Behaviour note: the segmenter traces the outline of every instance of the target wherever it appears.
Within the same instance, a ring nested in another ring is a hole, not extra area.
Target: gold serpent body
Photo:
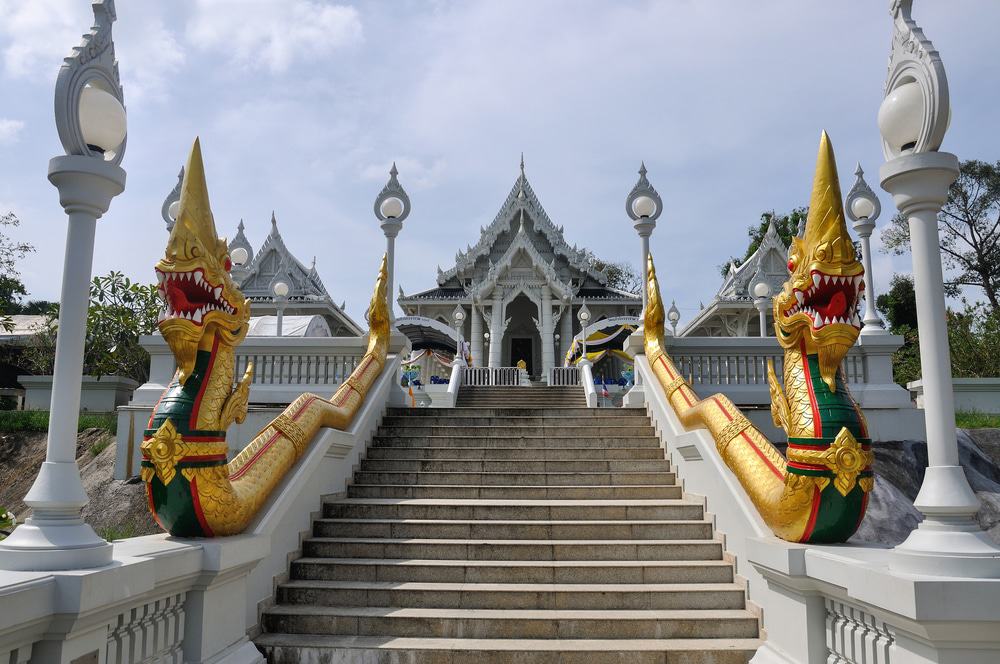
[[[663,340],[665,313],[651,255],[647,267],[647,304],[644,323],[644,345],[648,362],[670,405],[685,428],[707,428],[723,461],[732,470],[765,523],[782,539],[800,542],[844,542],[856,529],[864,515],[869,492],[873,489],[872,458],[865,419],[847,389],[839,364],[856,340],[860,326],[856,310],[863,268],[857,260],[844,220],[832,148],[825,131],[821,139],[811,202],[804,237],[793,238],[789,261],[790,277],[774,300],[775,333],[784,351],[783,381],[779,382],[772,365],[768,368],[773,420],[789,437],[787,458],[756,428],[730,399],[720,393],[701,400],[666,352]]]
[[[344,429],[350,424],[385,366],[390,332],[387,298],[387,264],[383,256],[368,313],[369,333],[366,351],[354,370],[329,400],[313,394],[302,394],[269,423],[227,464],[225,431],[231,423],[245,421],[253,372],[252,363],[235,387],[235,348],[244,339],[251,308],[231,277],[227,241],[217,236],[209,205],[199,142],[195,142],[185,171],[180,209],[163,258],[155,266],[166,308],[160,328],[178,363],[177,373],[155,408],[142,443],[142,474],[152,515],[164,530],[179,536],[217,536],[238,534],[245,529],[323,427]]]

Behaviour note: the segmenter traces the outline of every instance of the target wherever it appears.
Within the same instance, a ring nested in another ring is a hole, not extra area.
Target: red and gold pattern
[[[664,350],[663,333],[665,314],[651,255],[648,264],[644,338],[646,356],[673,410],[686,427],[707,429],[714,438],[719,454],[738,479],[764,521],[780,539],[799,542],[845,542],[861,522],[874,481],[871,471],[872,456],[864,417],[847,390],[839,366],[857,338],[859,325],[855,311],[862,267],[856,259],[843,215],[832,148],[824,131],[821,141],[812,198],[804,238],[794,238],[789,264],[791,276],[774,300],[776,337],[785,350],[783,389],[771,365],[769,371],[773,419],[789,436],[788,459],[725,396],[719,394],[701,400]]]
[[[141,477],[146,483],[150,508],[156,522],[173,535],[209,537],[241,533],[323,427],[346,429],[385,365],[389,334],[389,316],[386,293],[387,267],[383,256],[368,315],[370,328],[367,350],[356,369],[329,400],[313,394],[302,394],[260,432],[236,457],[226,464],[225,430],[231,423],[245,420],[253,368],[251,364],[234,387],[235,347],[244,339],[251,307],[230,276],[231,265],[226,241],[217,235],[209,204],[199,141],[195,143],[186,167],[179,212],[165,255],[156,265],[160,292],[167,305],[159,326],[177,361],[178,372],[155,408],[141,448],[143,455]]]

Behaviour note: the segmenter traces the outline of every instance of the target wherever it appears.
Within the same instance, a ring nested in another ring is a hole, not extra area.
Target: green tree
[[[962,312],[949,312],[949,341],[951,350],[952,370],[955,377],[968,378],[991,377],[1000,376],[1000,313],[981,303],[967,304]]]
[[[914,286],[912,276],[908,275],[894,274],[891,280],[889,291],[876,297],[876,306],[889,324],[890,330],[896,330],[904,326],[917,329],[917,319]]]
[[[748,235],[750,243],[741,260],[734,256],[720,265],[720,272],[723,277],[727,275],[732,264],[739,266],[751,256],[759,247],[767,231],[769,224],[773,221],[779,236],[786,246],[791,244],[791,238],[797,235],[800,223],[804,223],[808,210],[805,206],[793,209],[789,214],[778,214],[774,211],[761,213],[761,222],[748,228]]]
[[[12,322],[8,315],[18,312],[21,297],[28,294],[16,268],[17,262],[35,250],[31,244],[16,241],[10,238],[4,230],[5,227],[16,227],[20,225],[20,221],[17,216],[12,213],[0,214],[0,330],[12,330]]]
[[[87,324],[87,337],[84,356],[84,373],[91,375],[122,375],[143,383],[148,377],[148,354],[139,344],[139,336],[155,332],[160,304],[155,285],[134,283],[121,273],[113,271],[107,275],[94,278],[91,284]],[[25,349],[24,353],[34,373],[48,374],[53,371],[55,342],[57,334],[58,307],[52,307],[49,313],[49,323],[44,331],[36,335]]]
[[[959,178],[950,187],[947,201],[938,216],[941,250],[943,262],[949,273],[946,283],[952,296],[964,285],[981,289],[994,312],[1000,311],[1000,161],[993,164],[974,160],[961,162]],[[909,249],[909,226],[903,215],[896,215],[882,233],[884,251],[901,254]]]
[[[597,270],[604,273],[608,277],[607,286],[637,295],[641,293],[642,283],[642,274],[630,263],[626,261],[610,262],[599,258],[587,249],[588,258],[592,266]]]

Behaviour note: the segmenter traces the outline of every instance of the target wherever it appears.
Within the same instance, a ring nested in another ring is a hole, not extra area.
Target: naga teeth
[[[814,320],[814,326],[818,328],[822,326],[823,322],[822,318],[818,312],[814,312],[813,314]]]
[[[218,299],[221,297],[222,287],[220,286],[214,289],[213,293],[215,298]]]
[[[814,286],[814,288],[819,288],[822,277],[819,274],[815,273],[813,273],[812,278]]]
[[[199,309],[195,311],[195,312],[192,319],[195,323],[201,323],[202,321],[202,315],[203,317],[202,309]]]
[[[804,294],[800,291],[794,291],[795,296],[800,307],[803,303],[804,299]]]
[[[200,271],[196,271],[193,275],[193,280],[194,278],[195,283],[200,284],[202,283],[202,278],[203,280],[202,274]]]

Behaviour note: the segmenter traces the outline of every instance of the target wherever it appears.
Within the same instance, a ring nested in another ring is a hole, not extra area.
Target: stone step
[[[646,416],[646,408],[595,408],[579,407],[557,408],[522,408],[510,409],[502,407],[490,407],[482,408],[457,406],[449,409],[415,408],[403,408],[393,407],[387,408],[386,416],[403,416],[419,418],[434,418],[449,415],[464,417],[502,417],[515,416],[555,418],[565,417],[584,418],[615,418],[625,415],[633,416],[638,415]]]
[[[275,633],[259,635],[254,641],[272,664],[328,664],[339,663],[417,664],[746,664],[763,643],[758,639],[615,639],[503,639],[375,637]]]
[[[662,520],[699,520],[705,518],[701,503],[683,500],[486,500],[466,499],[462,500],[430,499],[343,499],[323,504],[324,518],[387,519],[455,519],[478,520],[494,519],[503,520],[629,520],[633,521]]]
[[[303,539],[302,550],[306,557],[355,558],[363,557],[380,558],[412,558],[462,560],[688,560],[722,559],[721,541],[710,539],[670,540],[543,540],[459,539],[326,538],[311,537]]]
[[[265,631],[303,634],[388,635],[413,637],[536,639],[688,638],[754,638],[758,636],[758,619],[748,610],[719,609],[703,610],[607,610],[593,611],[575,610],[441,609],[385,607],[336,607],[312,605],[276,605],[263,615],[263,624]]]
[[[574,436],[582,439],[594,437],[611,437],[618,438],[651,437],[655,435],[653,429],[650,425],[638,426],[619,426],[602,424],[587,427],[538,425],[526,426],[507,425],[499,426],[461,426],[412,424],[403,426],[379,427],[378,437],[391,436],[435,436],[460,435],[466,437],[475,437],[564,436]]]
[[[452,498],[531,500],[568,500],[647,499],[682,498],[681,486],[667,484],[651,485],[613,486],[604,485],[594,486],[489,486],[469,485],[353,484],[348,486],[347,495],[352,498]]]
[[[447,409],[429,409],[442,414],[431,416],[416,417],[408,416],[385,416],[381,423],[383,428],[418,425],[423,426],[489,426],[493,427],[526,426],[537,427],[563,426],[574,427],[586,431],[595,426],[650,426],[649,418],[644,414],[621,416],[613,419],[604,417],[576,417],[572,415],[558,417],[546,416],[503,415],[499,416],[462,416],[450,414]]]
[[[424,519],[370,519],[322,518],[314,520],[313,535],[324,538],[390,538],[395,539],[418,538],[441,539],[564,540],[644,540],[711,539],[713,530],[710,522],[699,520],[617,521],[596,520],[584,521],[564,521]]]
[[[666,610],[745,609],[745,592],[738,584],[538,584],[492,583],[376,582],[307,580],[294,580],[278,585],[278,603],[332,606],[410,607],[420,608],[477,609]]]
[[[376,433],[372,443],[372,447],[432,447],[436,446],[453,447],[534,447],[563,448],[569,447],[616,448],[647,447],[661,449],[659,440],[654,436],[614,437],[593,437],[542,435],[524,436],[470,436],[459,433],[452,435],[423,436]]]
[[[399,472],[387,471],[369,472],[359,469],[354,476],[354,481],[359,484],[456,485],[497,486],[517,486],[630,485],[674,485],[676,480],[674,473],[668,471],[662,472],[597,472],[591,473],[569,472],[481,472],[477,473],[457,472]]]
[[[511,399],[503,398],[483,399],[469,399],[458,402],[458,406],[464,408],[491,408],[520,409],[543,408],[557,409],[566,408],[578,408],[587,406],[584,398],[569,400],[556,400],[540,398]]]
[[[423,559],[334,558],[303,557],[292,562],[291,578],[301,580],[328,580],[382,582],[431,582],[475,584],[490,583],[582,584],[587,583],[632,584],[732,583],[734,579],[732,564],[725,560],[661,560],[639,561],[634,560],[598,561],[469,560]]]
[[[438,459],[443,460],[470,459],[496,461],[504,461],[526,459],[551,461],[594,460],[664,460],[664,452],[658,447],[632,447],[618,448],[584,447],[553,448],[541,447],[451,447],[447,446],[433,447],[373,447],[368,448],[366,455],[367,459]]]
[[[625,459],[621,460],[556,460],[534,459],[525,454],[524,458],[513,460],[435,459],[409,459],[405,458],[385,459],[364,459],[360,465],[360,470],[367,472],[420,472],[424,473],[449,472],[474,473],[584,473],[649,472],[670,472],[670,462],[664,459],[644,460]]]

